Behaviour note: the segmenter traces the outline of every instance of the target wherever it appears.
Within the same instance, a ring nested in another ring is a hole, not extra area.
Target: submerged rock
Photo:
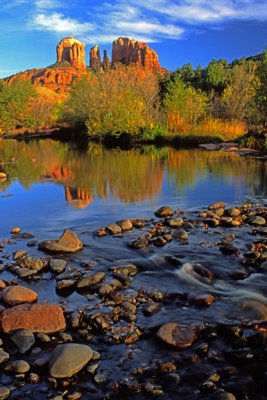
[[[93,355],[93,350],[88,346],[79,344],[69,343],[68,344],[58,345],[53,352],[50,359],[49,366],[49,372],[51,377],[58,378],[63,378],[70,377],[77,373],[92,359]]]
[[[15,343],[18,348],[20,353],[23,354],[27,352],[35,343],[35,339],[34,335],[31,330],[30,330],[24,329],[26,330],[20,330],[11,336],[11,340]]]
[[[50,240],[44,241],[39,243],[38,248],[40,250],[49,252],[54,253],[60,252],[67,253],[73,253],[78,251],[82,249],[83,248],[83,244],[76,234],[71,231],[72,230],[66,229],[58,240]]]
[[[197,338],[195,331],[189,326],[185,325],[181,325],[174,322],[169,323],[165,324],[161,327],[157,333],[157,337],[161,339],[164,342],[179,349],[184,349],[191,346]]]

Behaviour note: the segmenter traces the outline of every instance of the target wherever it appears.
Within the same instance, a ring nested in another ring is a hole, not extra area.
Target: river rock
[[[125,220],[117,221],[116,224],[120,226],[122,231],[128,231],[132,229],[133,228],[133,224],[132,224],[131,220],[127,219],[123,219]]]
[[[105,273],[103,272],[98,272],[88,277],[85,277],[78,281],[77,285],[76,285],[78,289],[82,289],[89,288],[93,287],[101,283],[105,278]]]
[[[25,256],[26,256],[27,252],[24,250],[16,250],[14,254],[13,255],[13,260],[16,260]]]
[[[180,241],[187,241],[189,236],[187,232],[183,229],[178,229],[180,230],[175,231],[173,235],[175,239],[179,240]]]
[[[72,287],[76,284],[76,281],[72,279],[64,279],[59,281],[58,281],[56,285],[56,289],[60,291],[61,290],[68,289]]]
[[[58,240],[50,240],[44,241],[39,243],[38,248],[40,250],[49,252],[54,253],[62,252],[65,253],[73,253],[78,251],[82,249],[83,248],[83,244],[76,234],[71,231],[72,230],[66,229]]]
[[[210,210],[215,210],[220,208],[224,208],[225,207],[225,203],[223,202],[216,202],[212,204],[207,208]]]
[[[51,304],[28,304],[18,305],[13,307],[9,309],[4,310],[0,315],[0,330],[5,333],[11,333],[17,330],[22,329],[28,329],[34,332],[53,333],[62,330],[66,329],[66,324],[63,312],[60,306]]]
[[[12,234],[19,234],[21,232],[21,228],[19,227],[13,227],[10,232]]]
[[[155,212],[155,216],[159,218],[161,218],[170,217],[174,215],[174,211],[171,207],[167,206],[162,206],[164,207],[161,207],[157,210]]]
[[[51,377],[58,378],[63,378],[70,377],[77,373],[92,359],[93,355],[93,350],[88,346],[79,344],[69,343],[68,344],[58,345],[53,352],[50,359],[49,366],[49,372]]]
[[[181,217],[177,217],[179,218],[173,218],[169,220],[168,221],[168,225],[172,228],[177,228],[182,226],[184,222],[183,218]]]
[[[257,300],[247,300],[238,306],[241,310],[241,311],[245,312],[244,316],[250,319],[259,320],[267,320],[267,306],[263,303]]]
[[[266,223],[266,222],[265,218],[264,218],[260,216],[256,216],[254,217],[253,217],[249,219],[249,223],[253,225],[259,225],[259,226],[267,224]]]
[[[157,333],[157,337],[161,339],[162,341],[179,349],[184,349],[191,346],[197,338],[195,331],[189,326],[185,325],[181,325],[174,322],[164,324]]]
[[[111,235],[113,235],[118,234],[122,232],[122,228],[119,225],[115,224],[111,224],[107,226],[106,229]]]
[[[30,366],[26,361],[22,360],[14,360],[16,361],[9,362],[4,369],[7,372],[17,374],[23,374],[27,373],[30,369]]]
[[[131,248],[138,249],[142,248],[147,247],[149,243],[148,244],[148,240],[144,237],[139,237],[141,238],[138,238],[129,242],[128,245]]]
[[[5,289],[3,293],[3,302],[9,306],[13,306],[24,303],[31,303],[36,301],[38,297],[38,294],[32,290],[22,286],[10,286]]]
[[[9,353],[8,353],[2,349],[0,347],[0,365],[8,360],[10,357]]]
[[[52,272],[57,273],[61,273],[65,270],[67,263],[65,260],[59,259],[51,259],[49,263],[50,269]]]
[[[10,389],[8,389],[8,388],[4,386],[0,386],[0,400],[4,400],[8,398],[10,394]]]
[[[240,209],[236,207],[232,207],[234,208],[230,208],[226,210],[226,211],[228,215],[228,216],[232,217],[236,217],[240,215],[241,213]]]
[[[201,294],[192,299],[192,304],[193,304],[199,307],[207,307],[213,304],[215,300],[215,298],[213,295],[209,294]]]
[[[11,340],[15,343],[18,348],[20,353],[23,354],[27,352],[35,343],[35,339],[34,335],[31,330],[30,330],[24,329],[26,330],[20,330],[11,336]]]

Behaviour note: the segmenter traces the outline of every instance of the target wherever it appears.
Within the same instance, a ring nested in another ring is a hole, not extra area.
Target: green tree
[[[256,81],[257,86],[255,96],[255,103],[258,113],[259,122],[263,128],[263,129],[267,129],[267,49],[263,54],[260,62],[257,69],[256,73],[257,79],[257,83]]]

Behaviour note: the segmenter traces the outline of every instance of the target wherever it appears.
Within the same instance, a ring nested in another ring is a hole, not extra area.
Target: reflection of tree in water
[[[175,150],[170,148],[156,149],[152,147],[148,147],[137,150],[123,151],[117,149],[107,150],[96,144],[90,144],[88,149],[79,150],[72,144],[57,142],[50,140],[33,141],[29,143],[6,140],[0,142],[0,162],[17,161],[4,165],[4,170],[10,179],[17,179],[25,188],[29,188],[32,184],[48,179],[64,185],[67,201],[72,206],[83,208],[89,205],[93,198],[99,197],[105,199],[110,196],[124,202],[144,201],[161,192],[164,174],[168,173],[168,177],[180,194],[189,186],[193,187],[208,174],[210,179],[219,180],[223,178],[235,183],[238,188],[244,182],[254,195],[265,195],[267,190],[266,185],[266,163],[261,163],[252,158],[246,159],[241,157],[234,153],[227,153],[222,151],[184,150]],[[1,191],[13,182],[9,179],[0,185]]]

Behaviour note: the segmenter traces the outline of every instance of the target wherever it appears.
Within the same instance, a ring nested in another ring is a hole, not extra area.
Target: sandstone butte
[[[82,76],[88,74],[88,70],[92,70],[96,71],[101,69],[105,71],[119,63],[126,65],[135,65],[138,67],[143,67],[153,71],[162,73],[164,71],[160,66],[157,53],[146,44],[135,40],[121,37],[113,42],[112,53],[112,61],[111,63],[105,50],[102,62],[98,45],[91,48],[90,55],[90,69],[85,65],[85,45],[81,42],[70,35],[60,41],[56,49],[57,59],[55,64],[45,68],[37,68],[25,71],[11,76],[5,79],[8,83],[12,83],[16,78],[21,77],[32,82],[34,86],[47,88],[58,93],[64,93],[70,90],[71,85]]]

